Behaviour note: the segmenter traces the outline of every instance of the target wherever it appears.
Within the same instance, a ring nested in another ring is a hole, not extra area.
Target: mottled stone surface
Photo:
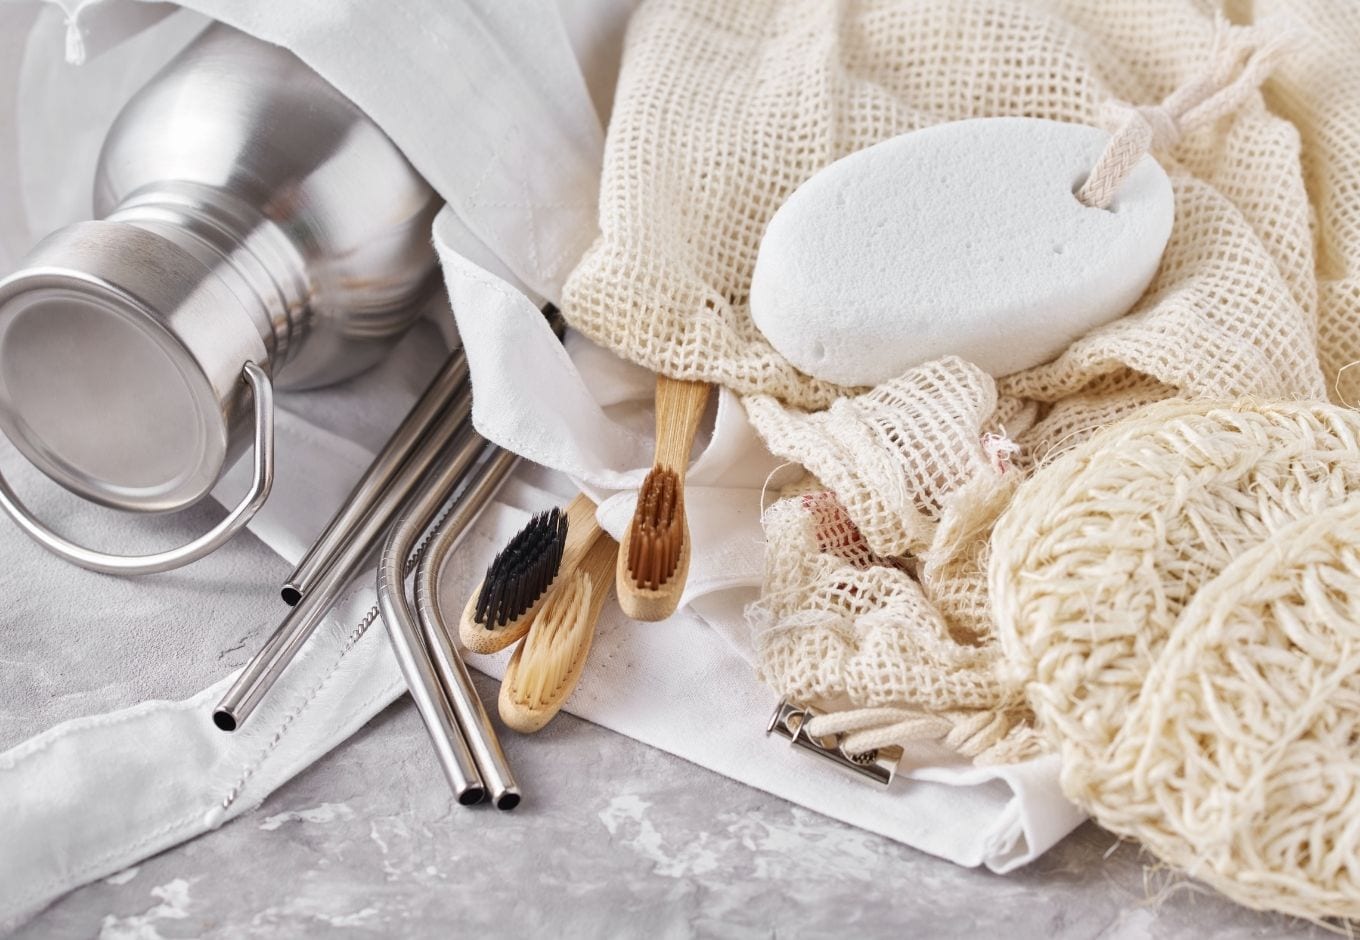
[[[607,936],[686,937],[857,936],[1072,938],[1325,936],[1284,918],[1257,914],[1163,873],[1147,874],[1139,851],[1088,824],[1028,869],[1005,877],[968,870],[810,812],[565,714],[536,737],[502,736],[527,798],[512,814],[453,805],[414,710],[404,700],[381,714],[361,733],[267,799],[258,811],[60,900],[17,932],[22,939],[103,937],[107,940],[327,936]],[[0,525],[0,751],[62,720],[124,707],[148,697],[177,698],[192,694],[243,663],[281,616],[275,589],[289,566],[248,534],[188,570],[134,581],[80,572],[37,550],[5,522]],[[42,482],[8,446],[0,446],[0,464],[49,520],[101,536],[101,513]],[[144,550],[196,532],[219,511],[206,508],[116,532],[124,550]],[[400,382],[409,397],[438,359],[436,349],[418,372],[385,367],[363,377],[370,396]],[[349,428],[371,447],[381,441],[382,425]],[[484,699],[494,700],[494,682],[478,677]],[[325,410],[308,416],[327,427]]]
[[[120,938],[358,936],[570,936],[724,937],[831,936],[851,931],[860,936],[1105,938],[1326,936],[1315,928],[1241,908],[1198,887],[1145,871],[1146,857],[1088,824],[1027,870],[1007,876],[963,869],[784,802],[565,714],[532,740],[506,734],[507,750],[527,794],[524,804],[512,813],[456,806],[450,800],[413,709],[404,701],[383,712],[362,733],[268,799],[259,809],[216,831],[63,898],[17,933],[20,938],[87,937]],[[478,681],[485,697],[494,693],[492,682]]]

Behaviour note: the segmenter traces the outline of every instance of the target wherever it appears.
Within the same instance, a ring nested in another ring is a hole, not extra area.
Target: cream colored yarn
[[[987,535],[1018,479],[1111,422],[1167,397],[1321,399],[1333,391],[1360,402],[1360,369],[1341,370],[1360,355],[1360,4],[1350,0],[1228,0],[1224,11],[1208,0],[863,0],[645,0],[630,25],[603,166],[599,238],[565,285],[563,311],[576,328],[625,357],[675,377],[720,382],[742,393],[755,425],[772,449],[814,471],[881,562],[861,569],[816,546],[817,516],[797,499],[770,510],[767,597],[751,612],[762,677],[782,693],[816,695],[825,706],[956,715],[957,708],[922,691],[951,688],[946,672],[960,664],[993,698],[947,728],[970,728],[989,717],[1019,739],[1027,720],[994,679],[1001,662],[984,574]],[[1053,363],[995,380],[962,362],[946,360],[872,390],[833,387],[796,371],[767,345],[750,320],[746,296],[761,236],[771,215],[801,182],[840,156],[916,127],[971,117],[1012,114],[1096,124],[1110,100],[1156,106],[1199,74],[1223,34],[1215,22],[1221,12],[1237,24],[1260,24],[1282,12],[1298,35],[1261,91],[1157,153],[1174,185],[1177,221],[1157,277],[1131,314],[1079,340]],[[856,734],[903,724],[895,715],[859,715]]]
[[[1151,407],[1074,449],[1022,486],[995,529],[990,567],[992,598],[1001,644],[1018,674],[1046,744],[1061,753],[1063,792],[1107,828],[1139,840],[1158,856],[1244,904],[1314,918],[1360,918],[1360,480],[1360,414],[1326,404],[1221,405],[1172,402]]]

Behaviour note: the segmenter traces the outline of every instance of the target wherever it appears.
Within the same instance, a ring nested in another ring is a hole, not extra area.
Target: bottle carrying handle
[[[272,384],[266,372],[257,364],[247,361],[243,369],[243,378],[250,387],[254,405],[254,469],[250,489],[236,507],[212,529],[192,541],[172,549],[147,555],[127,556],[101,552],[78,545],[53,532],[35,518],[0,474],[0,506],[26,534],[50,552],[82,568],[107,574],[128,575],[150,574],[176,569],[200,559],[223,545],[251,520],[267,499],[274,481],[274,417]]]

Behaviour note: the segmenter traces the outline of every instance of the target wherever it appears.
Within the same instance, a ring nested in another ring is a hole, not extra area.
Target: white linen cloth
[[[571,0],[550,11],[538,3],[332,0],[282,4],[268,0],[184,0],[183,5],[289,47],[374,117],[451,204],[437,219],[434,235],[473,374],[476,422],[483,434],[556,472],[521,471],[454,557],[446,602],[460,606],[493,552],[534,510],[569,497],[578,485],[601,500],[600,522],[616,534],[628,523],[635,488],[651,460],[651,376],[574,337],[563,349],[544,324],[535,304],[554,297],[573,261],[593,236],[595,185],[618,41],[630,0]],[[762,569],[762,487],[778,467],[755,438],[735,397],[719,394],[714,426],[688,477],[687,501],[696,547],[684,610],[662,624],[634,624],[608,606],[584,676],[566,710],[792,801],[962,864],[1007,871],[1034,859],[1081,821],[1058,791],[1054,757],[1006,768],[972,768],[940,752],[913,752],[888,792],[851,778],[763,734],[775,697],[752,677],[743,606],[755,596]],[[213,729],[207,715],[230,676],[193,696],[68,719],[0,755],[0,928],[20,921],[62,893],[193,836],[258,805],[271,791],[350,735],[403,690],[382,629],[357,629],[374,598],[367,584],[329,618],[251,721],[234,736]],[[54,54],[52,9],[41,17],[35,3],[0,0],[0,191],[6,224],[0,227],[0,270],[8,271],[38,234],[88,213],[88,198],[68,181],[90,178],[95,148],[119,102],[202,21],[125,0],[62,0],[66,36]],[[364,455],[398,419],[415,390],[397,384],[356,399],[341,389],[291,397],[279,422],[281,463],[274,494],[251,528],[284,558],[295,561],[364,467]],[[35,551],[14,529],[0,528],[0,554]],[[239,494],[247,468],[238,464],[218,492]],[[499,676],[504,658],[472,658],[472,666]],[[74,100],[83,111],[77,124],[52,118]],[[88,60],[77,70],[59,62],[63,53]],[[525,780],[527,812],[536,782]],[[400,69],[388,58],[403,49]]]

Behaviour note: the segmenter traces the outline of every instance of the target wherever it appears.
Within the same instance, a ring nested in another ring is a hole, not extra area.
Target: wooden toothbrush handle
[[[699,423],[704,413],[711,386],[707,382],[683,381],[658,375],[656,386],[656,448],[654,462],[656,466],[668,467],[683,477],[688,467],[690,454]]]

